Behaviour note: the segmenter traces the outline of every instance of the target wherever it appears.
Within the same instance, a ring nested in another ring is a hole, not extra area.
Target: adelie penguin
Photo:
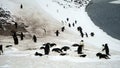
[[[23,9],[23,5],[21,3],[20,8],[21,9]]]

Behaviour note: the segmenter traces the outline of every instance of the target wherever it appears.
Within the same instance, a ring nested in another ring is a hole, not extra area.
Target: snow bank
[[[109,3],[116,4],[120,4],[120,0],[115,0],[117,1],[112,1]]]

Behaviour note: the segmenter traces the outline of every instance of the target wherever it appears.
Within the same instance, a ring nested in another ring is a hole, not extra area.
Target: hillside
[[[28,0],[0,0],[0,5],[6,10],[10,10],[11,14],[16,16],[19,18],[21,18],[20,22],[21,22],[28,26],[26,29],[31,36],[28,37],[26,33],[25,35],[25,39],[23,41],[19,41],[19,45],[14,45],[14,42],[11,36],[1,36],[0,34],[0,45],[1,43],[4,47],[4,52],[0,57],[0,68],[49,68],[62,68],[60,67],[67,68],[77,68],[81,67],[88,68],[107,68],[105,67],[114,68],[118,68],[120,63],[120,45],[119,47],[120,41],[109,36],[93,23],[85,11],[85,9],[86,5],[90,2],[84,2],[83,0],[82,4],[78,4],[69,0],[36,0],[32,1]],[[102,49],[102,44],[106,44],[107,42],[110,50],[110,55],[111,53],[110,59],[100,59],[96,57],[96,53],[100,52],[105,53],[101,51]],[[33,55],[37,52],[44,54],[44,50],[40,49],[40,48],[43,44],[48,42],[52,43],[56,43],[57,45],[50,49],[50,54],[41,57]],[[78,48],[71,46],[75,43],[80,44],[80,40],[84,40],[84,47],[83,51],[87,56],[84,58],[79,56],[76,51],[77,49]],[[66,51],[67,55],[65,56],[60,56],[59,53],[53,52],[52,51],[53,48],[60,48],[64,46],[69,46],[70,50]],[[79,31],[76,28],[80,26],[83,30],[83,33],[88,33],[88,38],[85,34],[83,38],[82,38]],[[36,35],[38,40],[37,39],[37,43],[33,43],[31,35]],[[58,29],[60,33],[58,37],[55,34],[56,29],[57,31]],[[65,26],[65,31],[63,32],[61,31],[61,27],[62,27]],[[13,45],[13,47],[6,48],[7,45]],[[92,32],[96,33],[95,34],[92,38],[91,33]],[[23,6],[22,10],[20,7],[21,3]],[[75,23],[74,25],[73,27],[73,23]],[[77,23],[74,22],[77,21]],[[68,25],[71,24],[71,26]]]

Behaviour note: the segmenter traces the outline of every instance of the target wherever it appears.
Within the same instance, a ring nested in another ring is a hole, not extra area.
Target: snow
[[[30,27],[26,29],[33,35],[34,34],[36,34],[38,38],[38,42],[36,43],[33,42],[31,38],[25,38],[25,40],[18,42],[20,43],[19,45],[15,45],[13,43],[12,37],[8,37],[0,36],[0,43],[4,45],[4,52],[5,51],[3,55],[0,55],[0,68],[47,68],[62,68],[60,67],[67,68],[80,68],[78,67],[85,68],[107,68],[105,67],[112,68],[118,68],[120,63],[120,48],[119,43],[120,45],[120,40],[115,39],[111,37],[104,32],[92,22],[87,13],[86,11],[85,13],[85,4],[83,7],[77,8],[79,7],[78,5],[74,5],[74,3],[69,3],[65,2],[62,0],[36,0],[32,1],[28,0],[0,0],[0,5],[6,9],[11,11],[13,15],[15,15],[21,18],[25,24],[30,26]],[[42,44],[47,42],[53,42],[57,44],[57,46],[55,47],[70,46],[71,48],[68,52],[67,50],[68,55],[64,56],[60,56],[58,53],[52,52],[51,52],[49,56],[45,56],[39,57],[34,56],[34,54],[36,51],[42,53],[44,53],[43,50],[38,49],[42,46]],[[105,60],[107,59],[101,59],[101,60],[95,55],[97,52],[101,52],[102,46],[103,43],[108,43],[110,49],[111,59]],[[77,43],[79,44],[82,39],[84,40],[85,48],[86,49],[82,51],[88,56],[85,58],[79,57],[79,55],[75,52],[76,48],[77,47],[72,47],[72,44]],[[83,32],[87,32],[88,33],[89,37],[81,38],[79,32],[76,30],[78,26],[80,26],[83,28]],[[59,29],[63,26],[67,27],[66,28],[65,32],[61,32],[59,37],[56,37],[54,34],[55,30]],[[76,19],[78,23],[73,27],[69,28],[67,23],[72,23],[75,22]],[[91,32],[95,32],[95,36],[94,37],[90,37],[89,33],[90,34]],[[15,47],[5,48],[5,46],[9,44],[11,44]],[[45,36],[43,29],[43,28],[47,29],[47,33]],[[23,4],[23,10],[22,10],[19,8],[20,4]],[[66,18],[70,18],[69,22],[66,21]],[[68,5],[70,5],[73,7],[68,7]],[[30,48],[35,48],[32,50],[30,50]],[[62,7],[65,6],[66,8]],[[57,3],[59,2],[60,4]],[[62,4],[64,5],[59,5]]]
[[[76,8],[67,8],[65,9],[57,4],[59,6],[56,6],[56,3],[52,3],[51,1],[44,2],[44,1],[39,2],[39,0],[37,0],[39,4],[41,7],[42,8],[44,8],[46,12],[47,12],[52,15],[52,16],[60,21],[63,20],[64,21],[68,16],[70,20],[70,21],[68,22],[72,24],[76,19],[79,23],[75,28],[71,29],[68,30],[73,30],[70,32],[75,32],[73,33],[78,34],[77,30],[76,32],[76,27],[78,26],[82,26],[84,32],[89,32],[87,33],[94,32],[95,32],[97,36],[95,37],[97,38],[91,38],[88,40],[87,38],[86,41],[87,41],[91,42],[89,41],[94,41],[97,43],[92,43],[92,45],[99,46],[101,46],[99,44],[110,42],[109,43],[112,47],[112,45],[117,45],[119,42],[120,44],[119,40],[116,40],[107,35],[107,34],[100,29],[98,28],[100,27],[95,26],[95,25],[88,16],[86,12],[84,11],[85,7],[81,7],[80,9]],[[119,48],[119,45],[114,48],[114,46],[111,48],[115,50],[117,49],[115,48]],[[56,12],[56,10],[58,10],[59,7],[59,13]],[[47,4],[50,4],[50,6],[46,7]],[[95,41],[99,39],[102,39],[98,41]],[[55,10],[56,7],[58,9]],[[66,25],[68,24],[63,24]],[[102,32],[102,36],[101,34]],[[50,12],[51,11],[53,12]]]
[[[116,4],[120,4],[120,0],[116,0],[109,3]]]
[[[29,68],[27,67],[32,68],[42,68],[40,67],[49,68],[61,68],[61,67],[65,68],[67,67],[72,68],[76,67],[77,68],[81,67],[90,68],[88,67],[97,68],[105,68],[107,67],[112,68],[116,68],[120,65],[117,65],[120,63],[112,60],[112,63],[111,60],[107,60],[101,59],[103,60],[96,59],[96,62],[94,59],[94,62],[91,58],[91,60],[86,58],[80,58],[82,59],[78,58],[72,57],[72,60],[68,60],[64,59],[69,57],[63,57],[57,56],[55,57],[57,58],[53,57],[54,58],[45,56],[43,57],[25,57],[25,55],[23,59],[23,57],[15,57],[11,56],[13,57],[6,58],[6,60],[10,60],[5,62],[3,60],[3,66],[0,67],[3,68],[21,68],[19,67],[24,68]],[[55,60],[52,60],[53,59]],[[89,61],[86,61],[87,60]],[[113,64],[115,65],[112,65]],[[109,66],[106,66],[107,65]]]

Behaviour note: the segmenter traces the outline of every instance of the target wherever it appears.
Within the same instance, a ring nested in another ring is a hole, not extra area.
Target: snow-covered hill
[[[86,11],[85,13],[85,6],[89,3],[82,2],[83,5],[77,4],[68,0],[36,0],[32,1],[28,0],[0,0],[0,6],[1,6],[5,9],[10,11],[14,15],[22,19],[22,22],[29,26],[27,29],[32,36],[33,34],[37,35],[38,39],[38,42],[36,43],[32,42],[32,39],[25,38],[25,40],[19,42],[19,45],[15,46],[13,43],[12,37],[8,37],[0,36],[0,44],[3,44],[4,46],[4,55],[1,55],[0,58],[0,68],[29,68],[27,67],[32,68],[62,68],[60,67],[67,68],[77,68],[81,67],[90,68],[107,68],[105,67],[114,68],[118,68],[120,63],[120,48],[119,43],[120,45],[120,40],[115,39],[109,36],[95,25],[94,24],[88,16]],[[59,56],[59,54],[57,53],[51,52],[49,56],[38,57],[34,56],[34,53],[37,51],[43,53],[43,50],[40,50],[39,47],[42,46],[43,43],[47,43],[45,42],[53,42],[57,44],[56,48],[57,47],[67,46],[71,47],[71,50],[66,53],[70,54],[66,56]],[[102,46],[102,44],[108,43],[110,49],[110,53],[111,55],[109,60],[103,60],[105,59],[99,60],[97,56],[95,55],[97,52],[101,52]],[[79,44],[81,40],[84,40],[85,48],[86,49],[82,51],[88,56],[86,58],[82,58],[78,56],[76,52],[73,52],[77,49],[73,47],[72,48],[72,44],[77,43]],[[77,27],[80,26],[83,28],[83,32],[88,34],[88,37],[86,37],[82,38],[77,30]],[[54,32],[57,30],[59,30],[61,34],[57,37],[56,37]],[[6,44],[7,45],[10,44],[14,45],[12,48],[5,48]],[[61,32],[61,27],[62,27],[65,26],[65,32]],[[95,33],[95,36],[93,37],[90,36],[91,31]],[[76,19],[77,23],[76,25],[75,23],[75,27],[72,26],[73,22],[74,24]],[[35,50],[26,50],[30,48],[35,48]],[[23,9],[20,9],[20,5],[22,4],[23,5]],[[69,22],[71,25],[71,27],[68,27]],[[65,20],[69,17],[69,21]],[[46,34],[44,30],[44,28],[46,30]]]

